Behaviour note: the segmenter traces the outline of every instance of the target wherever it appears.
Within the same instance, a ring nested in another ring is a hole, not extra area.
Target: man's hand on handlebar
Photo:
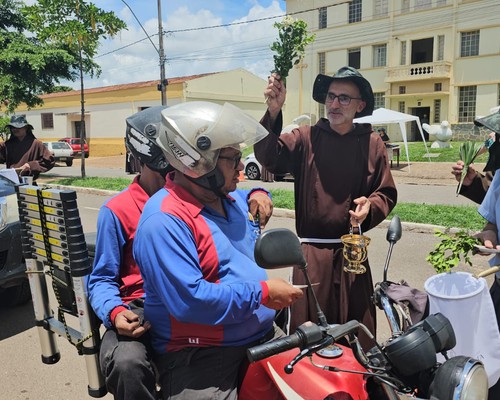
[[[127,309],[117,314],[114,321],[114,325],[117,331],[121,335],[136,338],[141,336],[150,329],[151,326],[149,322],[142,323],[141,317],[132,311]]]
[[[266,281],[268,288],[268,300],[264,305],[269,308],[277,310],[287,307],[303,296],[303,290],[296,288],[289,283],[282,279],[277,278],[273,278]]]

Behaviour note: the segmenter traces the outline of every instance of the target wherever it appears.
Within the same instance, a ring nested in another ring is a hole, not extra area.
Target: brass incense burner
[[[347,262],[344,266],[344,271],[356,274],[362,274],[366,272],[366,267],[362,263],[366,260],[368,255],[367,248],[371,240],[368,236],[362,235],[360,226],[359,229],[359,234],[354,234],[351,227],[350,233],[345,235],[341,236],[341,241],[343,244],[343,256]]]

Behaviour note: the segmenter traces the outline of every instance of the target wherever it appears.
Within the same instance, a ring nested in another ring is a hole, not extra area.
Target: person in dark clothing
[[[476,171],[472,165],[468,168],[466,176],[463,182],[460,194],[469,199],[479,204],[483,201],[487,191],[491,184],[495,172],[500,166],[500,110],[485,117],[476,119],[474,122],[476,126],[488,128],[491,132],[486,141],[484,146],[488,151],[489,154],[487,163],[482,173]],[[464,165],[463,161],[459,160],[452,167],[451,173],[456,177],[457,181],[460,181],[461,174],[463,170]]]
[[[34,127],[27,122],[25,115],[13,115],[10,120],[8,126],[11,136],[4,142],[0,142],[0,163],[5,163],[7,168],[15,168],[20,176],[32,176],[34,182],[39,177],[40,173],[46,172],[53,168],[55,164],[55,159],[49,150],[45,147],[41,141],[37,140],[32,131]]]
[[[379,134],[382,140],[386,145],[389,144],[390,140],[389,136],[387,135],[386,130],[385,128],[379,128],[377,131]]]
[[[353,319],[360,321],[376,336],[376,318],[375,307],[371,299],[373,285],[369,264],[365,262],[367,272],[363,274],[353,274],[344,271],[341,236],[358,229],[364,233],[384,220],[396,204],[397,191],[390,169],[384,143],[370,125],[353,123],[354,118],[371,115],[374,107],[374,98],[370,83],[351,67],[343,67],[332,77],[319,74],[314,84],[313,97],[319,104],[325,104],[327,118],[321,118],[315,126],[300,126],[287,134],[280,134],[282,126],[282,108],[286,95],[286,89],[278,75],[272,75],[264,94],[267,99],[268,110],[261,122],[271,133],[254,145],[254,152],[259,162],[273,173],[292,173],[294,177],[296,231],[301,239],[311,281],[322,283],[314,288],[320,304],[329,323],[345,323]],[[292,332],[301,324],[309,320],[317,322],[317,314],[313,302],[307,301],[308,293],[292,305],[290,328]],[[297,267],[293,272],[293,284],[305,284],[303,274]],[[366,335],[360,335],[361,344],[368,349],[373,343]]]

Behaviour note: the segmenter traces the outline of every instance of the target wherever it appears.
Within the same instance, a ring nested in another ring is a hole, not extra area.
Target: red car
[[[80,138],[65,138],[57,140],[61,142],[66,142],[70,145],[74,152],[75,156],[77,155],[81,155],[81,145]],[[89,149],[88,145],[84,140],[84,146],[85,158],[89,158]]]

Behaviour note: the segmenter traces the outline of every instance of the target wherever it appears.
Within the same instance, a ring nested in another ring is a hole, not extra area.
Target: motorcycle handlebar
[[[279,353],[289,350],[295,347],[300,347],[301,340],[297,332],[291,335],[281,338],[247,349],[247,356],[250,362],[258,361]]]
[[[294,334],[273,340],[247,349],[247,356],[250,362],[254,362],[291,349],[295,347],[303,348],[309,345],[317,343],[323,339],[323,328],[309,321],[299,326]]]
[[[325,336],[333,336],[334,342],[346,335],[355,331],[360,327],[358,321],[350,321],[340,325],[331,325],[327,328],[321,327],[311,322],[307,322],[298,327],[294,334],[281,338],[276,339],[248,349],[247,356],[250,362],[255,362],[291,349],[297,347],[301,349],[314,345],[322,341]]]

